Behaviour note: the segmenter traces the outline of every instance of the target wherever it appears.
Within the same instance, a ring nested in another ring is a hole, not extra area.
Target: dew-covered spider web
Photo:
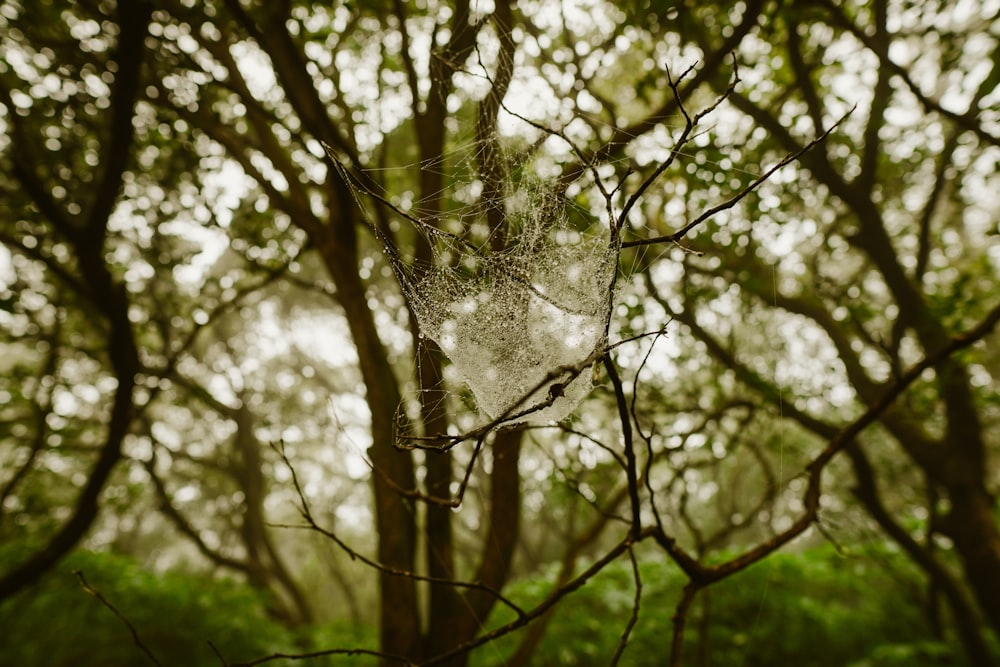
[[[541,178],[529,164],[517,164],[504,157],[504,176],[489,198],[478,196],[484,188],[476,173],[482,147],[472,142],[459,162],[472,175],[459,192],[445,193],[470,202],[439,220],[423,219],[418,204],[407,214],[410,223],[429,245],[433,260],[419,264],[401,259],[388,243],[386,252],[418,324],[421,337],[435,342],[473,395],[480,411],[494,423],[549,423],[567,418],[592,388],[591,368],[605,348],[620,246],[599,201],[596,213],[568,200],[555,178]],[[422,170],[439,165],[421,165]]]
[[[591,225],[589,229],[573,223],[565,202],[552,198],[549,184],[535,182],[510,184],[504,195],[504,210],[511,234],[508,245],[498,252],[481,252],[467,246],[443,243],[450,261],[439,261],[426,275],[405,287],[422,333],[436,342],[472,391],[481,410],[490,418],[538,423],[560,420],[568,416],[591,389],[591,373],[583,371],[602,350],[606,340],[612,288],[616,274],[618,250],[607,226]]]

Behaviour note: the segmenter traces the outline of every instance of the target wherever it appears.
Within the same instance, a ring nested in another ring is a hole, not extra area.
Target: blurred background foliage
[[[635,551],[644,594],[620,664],[993,665],[1000,663],[1000,468],[1000,354],[993,329],[1000,317],[1000,2],[895,0],[535,1],[0,0],[0,663],[14,665],[132,665],[144,660],[124,626],[71,576],[76,568],[132,623],[162,664],[218,664],[209,640],[233,663],[273,654],[359,647],[423,664],[519,617],[495,593],[527,610],[554,595],[552,613],[439,665],[609,665],[633,611],[635,579],[625,546]],[[597,366],[594,391],[566,422],[492,432],[474,463],[469,442],[447,453],[400,450],[399,433],[458,433],[483,422],[464,380],[419,330],[395,277],[454,265],[405,216],[475,240],[491,229],[518,230],[516,205],[502,201],[503,185],[540,177],[580,229],[599,228],[670,158],[627,218],[609,334],[621,389]],[[813,462],[918,363],[944,351],[884,412],[818,469]],[[827,139],[748,193],[748,184],[839,122]],[[469,490],[457,510],[427,499],[455,494],[469,465]],[[676,231],[732,197],[739,198],[682,237]],[[313,664],[366,664],[367,656],[329,656]],[[693,129],[688,120],[725,98]]]

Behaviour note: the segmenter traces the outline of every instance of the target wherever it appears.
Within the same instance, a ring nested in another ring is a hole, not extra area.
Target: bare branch
[[[682,591],[681,597],[676,606],[673,618],[673,628],[671,650],[670,667],[680,667],[681,661],[684,634],[688,611],[698,592],[703,587],[693,581],[689,581]]]
[[[414,665],[412,661],[405,657],[389,653],[368,649],[355,648],[351,649],[330,649],[297,654],[285,653],[276,653],[247,662],[230,663],[223,658],[221,651],[210,641],[210,646],[223,663],[224,667],[252,667],[276,660],[307,660],[326,656],[337,655],[357,656],[362,655],[367,655],[409,666]]]
[[[142,641],[137,631],[128,619],[109,601],[96,589],[89,584],[81,570],[78,569],[73,571],[79,580],[84,590],[95,597],[117,617],[128,628],[137,647],[156,665],[162,665],[146,645]]]
[[[820,135],[798,150],[788,155],[770,168],[742,190],[726,201],[715,206],[703,212],[694,220],[672,234],[649,239],[640,239],[632,241],[623,242],[622,247],[634,247],[667,242],[676,244],[692,230],[721,211],[727,210],[733,207],[767,180],[775,173],[785,166],[797,160],[808,151],[823,141],[854,111],[853,107]]]
[[[282,442],[271,444],[272,448],[276,451],[290,471],[293,487],[299,499],[300,504],[297,509],[307,525],[271,524],[275,527],[312,530],[321,534],[328,538],[344,551],[351,559],[359,561],[385,574],[438,584],[481,591],[487,593],[506,605],[520,617],[524,616],[525,612],[499,592],[481,583],[461,581],[420,575],[414,572],[401,570],[385,565],[363,555],[352,548],[331,530],[320,526],[315,519],[300,483],[295,469],[287,455]]]
[[[673,163],[682,150],[692,138],[692,134],[702,119],[715,110],[730,96],[739,82],[738,62],[733,54],[733,77],[727,89],[710,105],[700,111],[692,118],[684,107],[680,92],[678,88],[679,84],[694,67],[687,69],[675,82],[667,69],[668,81],[678,107],[685,119],[685,127],[666,159],[659,164],[649,175],[629,198],[618,217],[616,226],[619,231],[624,227],[631,209],[635,206],[648,189]]]
[[[617,648],[612,658],[610,665],[613,667],[617,665],[627,645],[627,642],[631,632],[638,620],[642,594],[642,583],[637,561],[633,549],[630,547],[627,551],[631,563],[635,590],[633,605],[630,617],[622,634]]]
[[[975,102],[965,113],[952,111],[944,107],[939,100],[934,99],[923,92],[906,68],[891,59],[886,49],[879,48],[873,37],[860,27],[845,14],[842,7],[831,0],[822,0],[822,4],[828,9],[837,20],[837,24],[844,28],[876,55],[879,59],[880,69],[885,68],[900,79],[925,109],[939,114],[949,119],[963,129],[971,132],[987,145],[1000,146],[1000,138],[987,130],[975,113]],[[985,81],[988,82],[995,78],[999,65],[995,58],[993,69]]]
[[[623,444],[625,454],[627,481],[631,506],[631,536],[637,536],[641,529],[641,505],[638,490],[637,467],[629,409],[621,381],[614,363],[608,353],[603,358],[603,362],[613,386],[617,404],[622,431]]]

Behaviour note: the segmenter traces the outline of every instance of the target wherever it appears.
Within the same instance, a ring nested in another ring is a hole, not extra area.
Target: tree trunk
[[[299,586],[291,576],[282,557],[269,537],[264,505],[268,490],[262,467],[261,454],[261,444],[254,432],[254,418],[243,395],[240,406],[233,413],[238,428],[234,438],[234,461],[233,472],[244,495],[244,508],[240,529],[247,555],[247,573],[252,585],[269,593],[272,599],[271,606],[279,619],[291,628],[310,623],[312,619],[311,609]]]
[[[523,430],[511,429],[497,432],[492,443],[493,465],[491,484],[487,534],[483,542],[479,567],[473,580],[497,591],[502,590],[509,577],[514,550],[517,544],[520,524],[520,505],[521,495],[519,465]],[[471,640],[480,632],[497,601],[496,597],[482,591],[470,590],[462,599],[461,613],[453,630],[452,647]],[[445,664],[451,667],[466,667],[470,655],[464,654]]]
[[[950,510],[944,519],[943,532],[952,539],[962,562],[965,574],[981,609],[996,634],[1000,638],[1000,530],[998,526],[994,499],[982,486],[963,486],[948,489],[951,502]]]
[[[377,559],[380,563],[397,571],[414,572],[415,565],[416,531],[413,505],[400,494],[397,489],[411,489],[415,483],[413,460],[409,453],[395,449],[395,415],[401,399],[397,383],[368,305],[363,283],[358,272],[356,232],[352,216],[340,212],[321,238],[316,239],[319,250],[337,289],[338,299],[343,308],[359,358],[367,404],[371,415],[372,443],[368,451],[373,468],[372,478],[378,539]],[[414,656],[421,640],[415,582],[412,578],[382,571],[379,576],[380,600],[380,646],[382,651],[399,656]],[[339,200],[350,201],[349,195]]]
[[[852,490],[855,496],[887,535],[896,542],[927,575],[934,590],[939,590],[947,600],[953,614],[957,633],[962,642],[970,663],[980,667],[987,667],[994,664],[980,628],[973,604],[964,591],[927,548],[920,545],[911,534],[894,520],[882,502],[876,480],[875,472],[860,445],[856,442],[848,446],[845,451],[853,465],[857,486]]]

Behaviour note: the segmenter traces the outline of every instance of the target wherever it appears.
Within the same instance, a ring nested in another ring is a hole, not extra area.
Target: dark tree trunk
[[[395,417],[401,398],[385,349],[380,340],[358,271],[355,228],[352,216],[342,216],[317,243],[327,268],[337,287],[338,299],[344,309],[354,343],[357,348],[372,425],[372,443],[368,453],[374,469],[372,473],[378,541],[377,561],[395,571],[415,572],[416,529],[413,504],[401,495],[397,489],[412,489],[415,483],[413,460],[409,453],[395,448]],[[380,645],[384,652],[402,656],[414,656],[421,640],[415,582],[412,578],[382,571],[379,576],[380,594]]]
[[[131,425],[134,409],[132,393],[141,366],[128,312],[129,304],[125,287],[114,280],[104,260],[107,224],[116,204],[130,156],[134,135],[133,119],[135,104],[140,92],[146,40],[153,5],[140,1],[119,3],[119,40],[113,58],[116,67],[111,94],[110,122],[102,139],[98,177],[93,192],[80,193],[83,214],[74,215],[53,199],[27,162],[17,158],[23,147],[16,143],[12,146],[16,176],[24,188],[35,200],[39,210],[49,215],[52,226],[67,238],[74,247],[82,280],[89,291],[90,300],[108,323],[108,352],[112,369],[117,382],[104,444],[80,494],[71,517],[43,548],[0,578],[0,601],[34,582],[52,567],[82,539],[98,515],[100,494],[122,456],[122,445]]]
[[[925,571],[934,590],[940,590],[949,604],[955,619],[956,630],[972,665],[987,667],[994,664],[980,628],[973,604],[962,589],[954,580],[945,567],[941,565],[929,550],[917,542],[908,531],[894,520],[882,502],[876,480],[875,472],[862,449],[857,443],[853,443],[845,450],[853,465],[857,484],[853,492],[870,515],[890,538],[896,542],[919,567]]]
[[[1000,638],[1000,535],[994,498],[981,487],[961,487],[948,489],[952,507],[944,520],[944,531],[952,540],[961,559],[968,582],[988,622]]]

